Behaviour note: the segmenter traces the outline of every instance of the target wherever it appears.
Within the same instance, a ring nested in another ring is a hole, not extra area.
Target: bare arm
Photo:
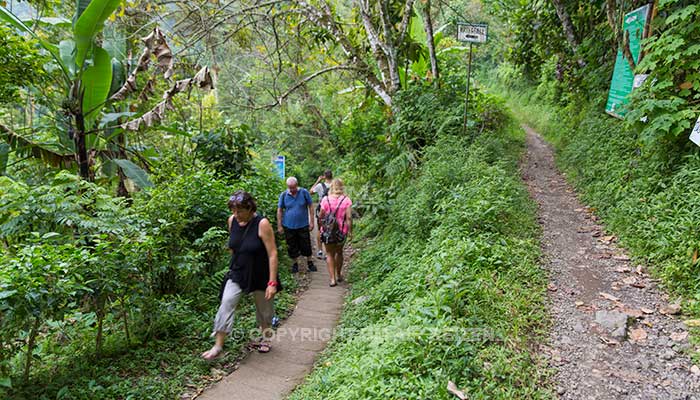
[[[268,255],[269,263],[269,280],[272,281],[277,282],[278,267],[278,259],[277,248],[275,243],[274,232],[268,219],[262,219],[259,224],[259,229],[258,236],[262,239]],[[277,291],[277,286],[268,286],[266,290],[266,299],[272,299]]]
[[[345,223],[347,224],[348,228],[348,237],[352,237],[353,226],[352,215],[352,205],[349,205],[345,212]]]
[[[283,213],[282,209],[278,207],[277,210],[277,229],[280,234],[283,233],[283,228],[282,223]]]
[[[313,231],[314,227],[314,215],[313,204],[309,204],[311,205],[308,205],[308,212],[309,226],[309,230],[312,231]]]
[[[234,217],[234,215],[230,215],[227,221],[229,235],[230,235],[232,224]],[[228,249],[231,254],[233,254],[233,250],[229,248],[230,249]]]
[[[321,181],[324,177],[323,176],[319,176],[315,183],[312,186],[310,190],[311,195],[312,194],[316,193],[316,188],[317,186]]]

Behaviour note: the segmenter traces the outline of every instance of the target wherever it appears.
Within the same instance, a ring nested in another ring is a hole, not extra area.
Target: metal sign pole
[[[470,42],[469,47],[468,67],[468,71],[466,87],[466,92],[464,112],[463,135],[466,135],[467,131],[468,113],[468,108],[470,89],[470,78],[471,74],[472,56],[472,47],[473,43]]]

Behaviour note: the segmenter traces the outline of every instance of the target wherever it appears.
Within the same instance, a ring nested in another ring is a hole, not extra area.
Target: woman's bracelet
[[[279,285],[278,284],[276,281],[269,281],[267,285],[267,286],[271,286],[275,287]]]

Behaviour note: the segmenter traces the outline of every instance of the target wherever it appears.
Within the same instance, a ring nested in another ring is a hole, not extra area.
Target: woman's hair
[[[329,193],[335,195],[343,195],[345,191],[344,188],[344,183],[341,179],[337,178],[336,178],[332,180],[330,187]]]
[[[330,169],[326,169],[323,174],[326,179],[333,179],[333,175],[331,170]]]
[[[229,209],[237,208],[241,208],[250,210],[254,212],[257,210],[257,205],[255,200],[250,193],[242,190],[238,190],[233,193],[229,199],[228,204]]]

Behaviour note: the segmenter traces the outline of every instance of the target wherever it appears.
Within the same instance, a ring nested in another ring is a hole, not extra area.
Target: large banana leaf
[[[4,7],[0,5],[0,21],[4,21],[23,32],[30,34],[35,39],[36,39],[43,48],[48,51],[61,68],[64,73],[64,76],[66,80],[67,86],[70,86],[70,77],[67,66],[63,63],[58,48],[42,39],[30,28],[25,24],[15,15]]]
[[[120,167],[125,175],[135,183],[138,187],[143,188],[149,187],[153,186],[148,177],[147,173],[141,168],[132,162],[128,160],[124,159],[114,159],[113,161]]]
[[[90,0],[76,0],[76,9],[75,13],[73,17],[73,25],[74,25],[90,3],[92,1]]]
[[[107,52],[100,47],[96,47],[94,53],[94,61],[93,65],[87,68],[82,75],[81,85],[84,90],[82,100],[82,108],[85,119],[85,125],[87,130],[92,129],[97,116],[102,108],[107,99],[112,82],[112,65],[111,58]]]
[[[75,42],[72,40],[64,40],[59,43],[59,54],[62,61],[72,76],[76,75],[75,74]]]
[[[80,15],[75,24],[73,29],[76,46],[76,62],[79,71],[82,68],[88,53],[94,42],[95,36],[103,29],[105,20],[115,11],[120,4],[122,0],[92,0]]]
[[[15,151],[20,156],[30,156],[42,160],[51,166],[64,168],[76,160],[71,150],[65,148],[59,143],[43,143],[35,142],[18,134],[0,123],[0,138],[9,144],[11,149]]]

